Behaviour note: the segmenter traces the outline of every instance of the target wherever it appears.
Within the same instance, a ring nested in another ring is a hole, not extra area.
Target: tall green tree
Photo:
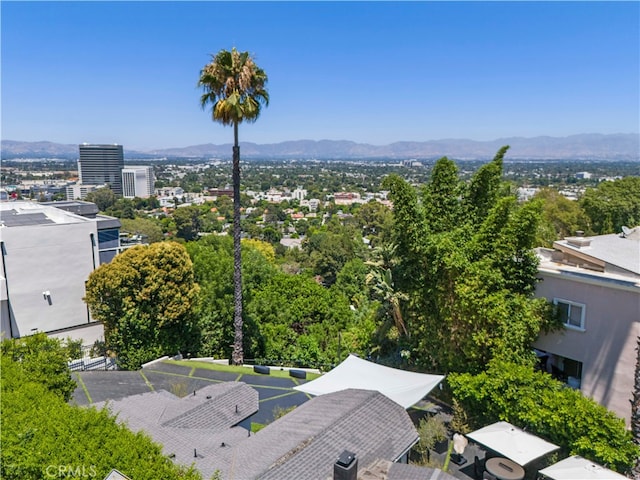
[[[99,188],[92,192],[89,192],[85,198],[85,201],[95,203],[100,211],[104,212],[111,207],[116,203],[117,197],[110,188]]]
[[[202,222],[200,217],[201,213],[199,208],[195,206],[188,206],[175,209],[173,217],[176,227],[176,236],[187,241],[191,241],[197,239],[198,235],[202,228]]]
[[[146,362],[165,354],[190,353],[197,349],[198,336],[194,315],[199,287],[195,282],[192,263],[184,247],[176,242],[160,242],[145,246],[133,247],[116,256],[110,263],[102,265],[91,273],[87,282],[85,300],[94,318],[104,323],[106,348],[117,354],[119,363],[124,369],[134,369]]]
[[[134,219],[121,219],[121,231],[130,233],[131,234],[146,236],[148,243],[155,243],[163,240],[163,233],[158,221],[147,218],[138,217]]]
[[[248,52],[239,52],[233,47],[231,51],[220,50],[201,71],[198,84],[204,91],[201,97],[201,105],[204,109],[211,104],[212,120],[227,126],[233,126],[234,134],[233,163],[234,217],[234,332],[234,348],[232,358],[234,364],[243,364],[243,342],[241,240],[240,209],[240,149],[238,139],[238,125],[243,122],[255,122],[261,113],[262,105],[268,105],[269,97],[266,87],[268,76],[255,62]]]
[[[542,200],[543,210],[542,221],[539,227],[536,242],[539,246],[551,247],[553,242],[575,234],[577,230],[588,231],[589,223],[588,218],[581,207],[579,202],[571,200],[560,194],[558,190],[551,188],[542,188],[535,194],[534,199]]]
[[[330,286],[334,284],[338,274],[347,262],[357,257],[364,248],[360,234],[351,229],[345,228],[340,225],[335,226],[333,231],[326,229],[316,232],[308,236],[302,244],[303,250],[308,256],[308,265],[313,273],[322,277],[323,284]]]
[[[256,293],[247,307],[248,314],[259,326],[263,348],[262,356],[271,361],[278,361],[301,366],[320,366],[335,363],[338,351],[339,335],[353,323],[353,315],[347,298],[343,293],[325,288],[310,278],[299,275],[289,275],[282,273],[276,275]]]
[[[490,359],[497,357],[526,362],[530,354],[530,345],[540,332],[553,326],[551,311],[545,301],[532,298],[537,272],[537,259],[532,251],[541,210],[539,203],[518,204],[508,185],[502,179],[502,161],[508,147],[503,147],[492,161],[480,168],[468,184],[456,177],[457,169],[446,158],[439,161],[429,182],[419,195],[414,188],[398,176],[389,176],[384,182],[394,206],[394,241],[397,245],[396,264],[391,272],[395,285],[409,297],[404,302],[404,318],[410,325],[414,351],[412,358],[423,368],[444,372],[459,371],[481,371]]]
[[[460,220],[460,216],[462,212],[460,197],[462,193],[462,185],[458,176],[458,169],[454,162],[446,157],[444,157],[437,161],[433,169],[430,180],[426,185],[423,194],[423,201],[425,209],[427,223],[431,232],[435,233],[444,232],[456,228]]]

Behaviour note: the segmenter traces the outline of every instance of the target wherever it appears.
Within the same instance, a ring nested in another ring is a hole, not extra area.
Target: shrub
[[[494,359],[487,370],[477,375],[465,374],[449,374],[448,381],[454,397],[468,413],[470,422],[476,427],[500,421],[508,421],[548,440],[558,445],[570,455],[579,455],[624,473],[631,468],[640,454],[640,448],[633,443],[631,432],[626,429],[624,421],[608,410],[575,390],[569,388],[546,373],[536,371],[530,366],[523,366]]]

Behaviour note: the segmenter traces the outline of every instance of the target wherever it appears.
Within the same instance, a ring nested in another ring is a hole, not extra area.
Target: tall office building
[[[122,171],[124,167],[123,146],[114,144],[108,145],[85,144],[79,145],[79,153],[80,157],[78,163],[80,183],[86,185],[99,185],[108,184],[111,189],[116,195],[123,195],[122,180]]]
[[[154,194],[154,185],[155,181],[152,166],[127,166],[122,171],[123,195],[126,198],[132,198],[136,197],[143,198],[147,198]]]

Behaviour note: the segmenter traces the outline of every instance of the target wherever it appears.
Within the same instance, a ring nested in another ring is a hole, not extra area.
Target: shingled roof
[[[333,465],[342,451],[346,450],[355,453],[360,465],[365,466],[377,459],[382,458],[394,461],[403,456],[418,440],[418,434],[409,416],[404,408],[377,391],[348,389],[314,398],[269,425],[253,436],[232,449],[228,470],[221,470],[225,479],[249,479],[280,480],[284,478],[309,479],[328,478],[332,477]]]
[[[405,409],[379,392],[370,390],[348,389],[313,398],[254,434],[237,425],[258,410],[258,392],[242,382],[227,382],[207,386],[182,399],[164,390],[126,397],[120,400],[94,404],[97,408],[106,407],[133,431],[143,431],[163,447],[164,454],[171,456],[175,463],[194,466],[208,479],[218,470],[224,480],[249,480],[253,479],[278,480],[289,478],[317,480],[332,478],[333,465],[344,450],[355,452],[359,467],[363,468],[380,459],[395,461],[402,457],[418,441],[418,433]],[[389,479],[407,474],[392,465],[386,470]]]
[[[243,382],[226,382],[207,386],[184,398],[180,398],[164,390],[126,397],[120,400],[97,403],[92,406],[99,408],[106,407],[133,431],[144,431],[156,442],[163,446],[163,453],[172,457],[174,462],[185,465],[193,464],[207,479],[215,472],[219,465],[226,465],[230,447],[248,438],[249,431],[237,425],[258,411],[258,392]]]

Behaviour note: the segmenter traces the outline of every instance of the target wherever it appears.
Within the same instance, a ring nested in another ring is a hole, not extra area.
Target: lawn
[[[204,361],[190,360],[165,360],[165,363],[204,369],[248,375],[262,375],[264,374],[255,373],[252,366],[244,366],[224,365],[212,363]],[[270,376],[280,378],[291,378],[288,370],[280,370],[279,367],[272,367],[270,371]],[[312,380],[319,377],[321,375],[315,373],[307,372],[307,380]]]

